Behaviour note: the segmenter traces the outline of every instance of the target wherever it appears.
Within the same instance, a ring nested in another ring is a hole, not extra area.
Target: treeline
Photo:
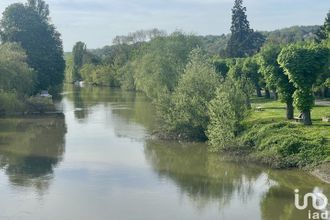
[[[75,45],[71,58],[68,62],[67,71],[68,80],[73,81],[82,80],[89,84],[119,87],[125,89],[143,92],[154,101],[161,121],[161,133],[174,138],[209,140],[215,151],[237,144],[236,140],[245,128],[243,122],[251,108],[251,97],[256,95],[270,98],[279,99],[287,105],[287,114],[282,118],[293,119],[295,108],[301,113],[305,125],[312,124],[310,112],[314,105],[314,95],[329,96],[329,82],[330,76],[329,65],[330,51],[329,34],[330,24],[329,13],[323,26],[319,27],[295,27],[281,31],[277,31],[270,33],[260,33],[251,29],[246,14],[246,10],[241,0],[236,0],[234,5],[231,32],[229,36],[223,35],[216,40],[211,36],[203,37],[177,32],[167,35],[161,31],[156,31],[159,35],[147,39],[134,34],[128,36],[129,41],[121,40],[127,38],[117,38],[113,46],[108,46],[98,50],[87,50],[86,45],[80,41]],[[221,45],[225,42],[226,46],[220,46],[220,50],[210,46],[215,42]]]
[[[59,34],[54,26],[50,23],[49,8],[47,4],[42,0],[28,0],[26,4],[18,3],[12,4],[5,9],[0,24],[0,35],[1,39],[0,52],[0,114],[7,114],[30,111],[31,112],[38,112],[47,110],[53,107],[50,99],[43,99],[35,95],[39,93],[43,90],[47,90],[54,95],[59,92],[64,78],[65,62],[63,56],[62,42]]]

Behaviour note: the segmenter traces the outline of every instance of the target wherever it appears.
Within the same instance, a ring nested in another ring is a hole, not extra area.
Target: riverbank
[[[313,108],[312,112],[313,126],[305,126],[299,122],[285,119],[286,111],[285,104],[277,101],[261,98],[254,98],[252,101],[252,110],[247,118],[242,122],[243,128],[234,145],[226,147],[222,152],[237,159],[268,166],[277,169],[283,169],[298,168],[311,173],[325,182],[330,182],[330,169],[323,168],[330,162],[330,123],[321,121],[323,117],[329,116],[330,112],[330,107],[322,101],[317,101],[317,105]],[[181,134],[177,134],[160,132],[155,132],[156,137],[165,140],[189,141],[189,138]],[[295,115],[299,114],[296,110]]]
[[[254,98],[252,106],[254,110],[244,122],[244,131],[239,138],[239,142],[243,145],[243,149],[247,149],[246,156],[249,160],[268,165],[274,168],[299,168],[308,171],[318,178],[325,182],[330,183],[330,171],[329,167],[330,157],[330,123],[321,121],[323,117],[329,116],[330,112],[330,106],[322,104],[322,101],[318,101],[312,112],[313,126],[305,126],[298,122],[285,120],[286,109],[284,104],[277,101],[271,101],[260,98]],[[297,111],[294,115],[298,115]]]

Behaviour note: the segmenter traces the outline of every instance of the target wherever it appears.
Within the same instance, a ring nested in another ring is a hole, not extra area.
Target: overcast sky
[[[186,32],[205,35],[208,34],[218,35],[229,32],[231,17],[231,10],[234,0],[48,0],[47,2],[50,6],[52,21],[58,29],[62,35],[65,51],[70,51],[73,45],[77,41],[82,41],[86,42],[89,48],[96,48],[111,44],[113,38],[117,35],[123,35],[136,30],[143,29],[155,28],[163,29],[169,32],[178,29],[182,30]],[[322,24],[327,12],[330,8],[330,0],[245,0],[244,4],[247,8],[248,19],[252,28],[259,30],[274,30],[280,28],[296,25],[309,25]],[[26,2],[23,0],[0,0],[0,9],[1,14],[9,4],[16,2]]]

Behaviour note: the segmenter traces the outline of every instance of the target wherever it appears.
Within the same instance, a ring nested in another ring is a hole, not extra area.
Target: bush
[[[256,160],[276,168],[298,167],[315,166],[322,162],[326,159],[326,142],[324,138],[319,136],[310,136],[302,132],[297,125],[286,122],[282,122],[280,123],[275,123],[264,125],[259,124],[251,128],[246,134],[241,137],[241,144],[254,151],[251,155]]]
[[[26,100],[26,111],[29,113],[44,113],[52,111],[55,111],[55,108],[51,99],[42,97],[31,97]]]
[[[9,113],[22,112],[23,108],[23,104],[19,101],[15,92],[6,92],[0,91],[0,115],[4,115]]]
[[[234,146],[237,146],[236,138],[242,129],[241,123],[247,114],[247,108],[245,104],[245,100],[243,92],[239,89],[231,79],[227,79],[225,83],[218,89],[216,93],[216,97],[210,102],[209,107],[210,123],[208,127],[207,133],[209,140],[210,146],[210,150],[215,152],[221,150],[227,149]]]
[[[208,109],[208,103],[214,98],[216,89],[220,84],[220,78],[216,73],[212,65],[207,62],[207,58],[200,49],[194,49],[191,53],[189,62],[178,84],[178,86],[170,97],[164,98],[167,95],[165,91],[162,92],[162,99],[164,104],[162,114],[166,124],[170,131],[183,135],[189,138],[200,139],[206,139],[205,131],[209,122]]]

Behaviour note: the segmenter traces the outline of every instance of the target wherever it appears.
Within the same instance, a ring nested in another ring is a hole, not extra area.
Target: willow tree
[[[290,80],[296,88],[296,90],[294,93],[294,102],[297,108],[302,112],[303,119],[304,125],[312,125],[311,114],[311,109],[313,108],[315,100],[313,92],[313,86],[316,82],[319,75],[327,68],[329,64],[329,60],[330,52],[328,48],[317,45],[300,45],[291,45],[283,48],[278,58],[278,62],[288,76]]]

